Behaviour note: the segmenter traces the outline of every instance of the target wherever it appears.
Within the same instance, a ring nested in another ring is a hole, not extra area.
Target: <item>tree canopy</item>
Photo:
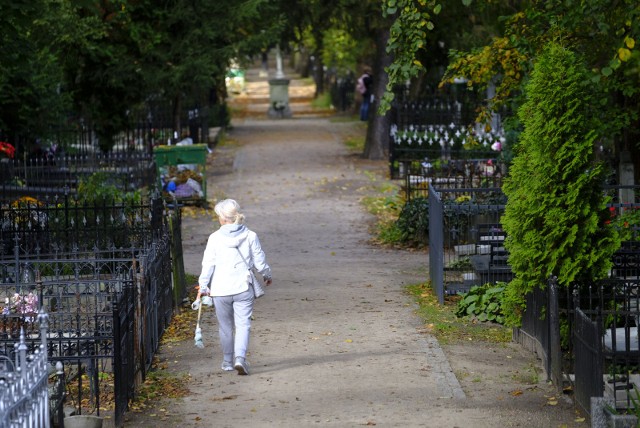
[[[147,0],[95,0],[81,1],[59,0],[17,1],[0,4],[0,21],[2,28],[0,50],[3,59],[0,65],[0,133],[12,143],[27,144],[51,131],[72,117],[81,117],[90,121],[109,146],[109,137],[122,128],[131,109],[152,97],[159,97],[171,104],[186,102],[197,103],[202,95],[223,85],[227,68],[232,60],[277,37],[282,31],[281,11],[266,0],[231,1],[227,0],[174,0],[160,3]]]
[[[640,55],[636,42],[640,34],[640,4],[632,0],[624,0],[612,3],[605,0],[590,0],[502,2],[491,0],[464,0],[439,6],[436,2],[417,0],[386,0],[387,13],[393,12],[399,14],[388,47],[395,55],[394,65],[390,68],[388,91],[395,85],[426,71],[422,60],[433,53],[427,49],[433,46],[434,29],[444,25],[449,30],[449,21],[441,22],[434,14],[445,15],[445,11],[452,10],[466,25],[454,27],[455,31],[447,32],[456,37],[447,39],[442,36],[437,40],[450,48],[450,62],[441,80],[441,85],[465,78],[469,89],[485,89],[490,83],[496,86],[496,92],[479,114],[478,121],[487,122],[493,111],[506,106],[515,111],[522,100],[523,87],[537,57],[549,42],[560,41],[584,57],[588,73],[587,77],[601,95],[597,102],[609,128],[599,137],[607,139],[614,150],[638,145],[640,129],[640,103],[637,96],[640,90]]]

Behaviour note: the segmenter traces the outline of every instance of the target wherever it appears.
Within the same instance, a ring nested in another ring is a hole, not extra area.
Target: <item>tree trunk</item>
[[[388,156],[390,135],[389,137],[391,122],[391,110],[389,110],[382,116],[378,114],[379,101],[385,91],[388,80],[388,75],[384,69],[392,63],[392,58],[386,51],[386,47],[390,32],[388,27],[386,28],[379,28],[375,30],[376,54],[373,67],[373,88],[374,100],[371,104],[364,150],[362,156],[367,159],[376,160],[384,159]]]
[[[321,50],[317,50],[314,60],[314,78],[316,86],[316,89],[314,97],[317,98],[320,94],[324,93],[324,66],[321,53]]]

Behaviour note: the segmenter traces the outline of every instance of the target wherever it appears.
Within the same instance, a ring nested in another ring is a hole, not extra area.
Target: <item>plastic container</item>
[[[206,144],[191,144],[187,145],[163,145],[154,147],[153,154],[161,187],[179,201],[184,202],[189,201],[202,202],[207,200],[206,185],[206,162],[209,151]],[[195,176],[199,180],[194,180]]]
[[[103,424],[103,418],[97,416],[89,415],[76,415],[72,416],[64,417],[64,428],[102,428]]]

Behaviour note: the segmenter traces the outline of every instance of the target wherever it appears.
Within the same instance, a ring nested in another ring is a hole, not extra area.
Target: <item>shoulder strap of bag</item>
[[[246,259],[244,257],[240,251],[238,247],[235,247],[246,266],[248,270],[251,270],[251,268],[248,263]]]

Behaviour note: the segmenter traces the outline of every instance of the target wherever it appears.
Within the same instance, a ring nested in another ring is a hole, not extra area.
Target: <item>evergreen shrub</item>
[[[508,325],[519,325],[525,305],[525,296],[536,287],[544,287],[550,276],[556,276],[560,286],[568,286],[575,281],[583,279],[597,280],[606,277],[611,265],[612,254],[620,247],[620,236],[609,220],[603,188],[605,167],[596,160],[594,150],[597,140],[603,136],[605,127],[600,119],[596,94],[583,60],[572,51],[556,43],[550,43],[538,58],[525,90],[526,100],[518,111],[524,129],[515,148],[515,155],[503,187],[508,200],[502,222],[507,235],[505,245],[509,253],[509,263],[516,277],[506,288],[505,302]]]

